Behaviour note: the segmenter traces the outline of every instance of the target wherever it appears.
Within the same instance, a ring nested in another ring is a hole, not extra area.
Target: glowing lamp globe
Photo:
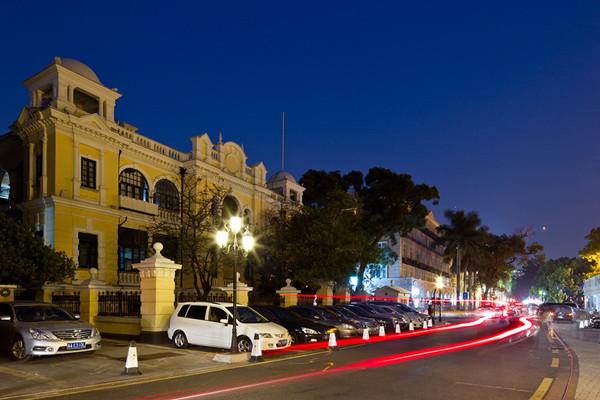
[[[242,248],[247,252],[251,251],[254,248],[255,242],[254,238],[249,234],[244,234],[242,238]]]
[[[232,234],[236,234],[240,232],[242,227],[242,218],[238,216],[232,216],[229,221],[229,229],[230,227]]]
[[[221,248],[223,248],[227,246],[229,240],[229,236],[227,231],[223,230],[219,230],[216,234],[216,241],[217,245]]]

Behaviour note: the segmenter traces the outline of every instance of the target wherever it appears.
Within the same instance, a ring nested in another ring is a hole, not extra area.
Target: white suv
[[[177,348],[185,348],[188,344],[228,349],[231,345],[233,314],[233,303],[195,302],[179,303],[170,319],[168,336]],[[291,343],[291,337],[285,328],[268,320],[250,307],[237,305],[238,317],[237,331],[238,339],[238,351],[243,352],[249,352],[252,348],[252,340],[257,332],[261,336],[262,351],[288,347]]]

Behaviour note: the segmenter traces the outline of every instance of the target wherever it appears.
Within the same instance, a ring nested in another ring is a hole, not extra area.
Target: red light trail
[[[263,381],[244,385],[188,394],[187,395],[172,397],[153,397],[154,399],[169,400],[190,400],[262,387],[314,377],[316,376],[357,370],[377,368],[408,361],[464,350],[471,348],[493,343],[524,332],[532,328],[533,324],[525,317],[518,318],[522,325],[503,332],[483,338],[448,345],[433,347],[412,351],[364,360],[337,368],[321,371],[283,377]]]

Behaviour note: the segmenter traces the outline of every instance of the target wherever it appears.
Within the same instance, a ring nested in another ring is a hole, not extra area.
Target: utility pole
[[[460,283],[460,247],[458,244],[456,247],[456,291],[457,309],[460,309],[461,292]]]

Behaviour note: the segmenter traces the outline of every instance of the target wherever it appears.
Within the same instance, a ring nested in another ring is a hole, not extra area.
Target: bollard
[[[414,330],[414,325],[412,321],[409,323],[409,331],[414,331],[415,329]]]
[[[397,321],[395,328],[395,332],[396,334],[400,334],[401,332],[401,328],[399,323]]]
[[[368,328],[364,328],[362,334],[362,340],[366,340],[364,341],[370,340],[369,332]]]
[[[334,349],[337,347],[337,343],[335,333],[333,332],[329,333],[328,346],[330,349]]]
[[[385,336],[385,330],[383,325],[381,325],[379,329],[379,335],[380,337]]]
[[[141,371],[139,369],[137,353],[136,344],[132,339],[128,348],[127,359],[126,357],[125,367],[121,375],[141,375]]]
[[[263,361],[262,354],[262,346],[260,336],[258,333],[255,333],[253,343],[250,360],[248,361],[253,362],[259,362]]]

